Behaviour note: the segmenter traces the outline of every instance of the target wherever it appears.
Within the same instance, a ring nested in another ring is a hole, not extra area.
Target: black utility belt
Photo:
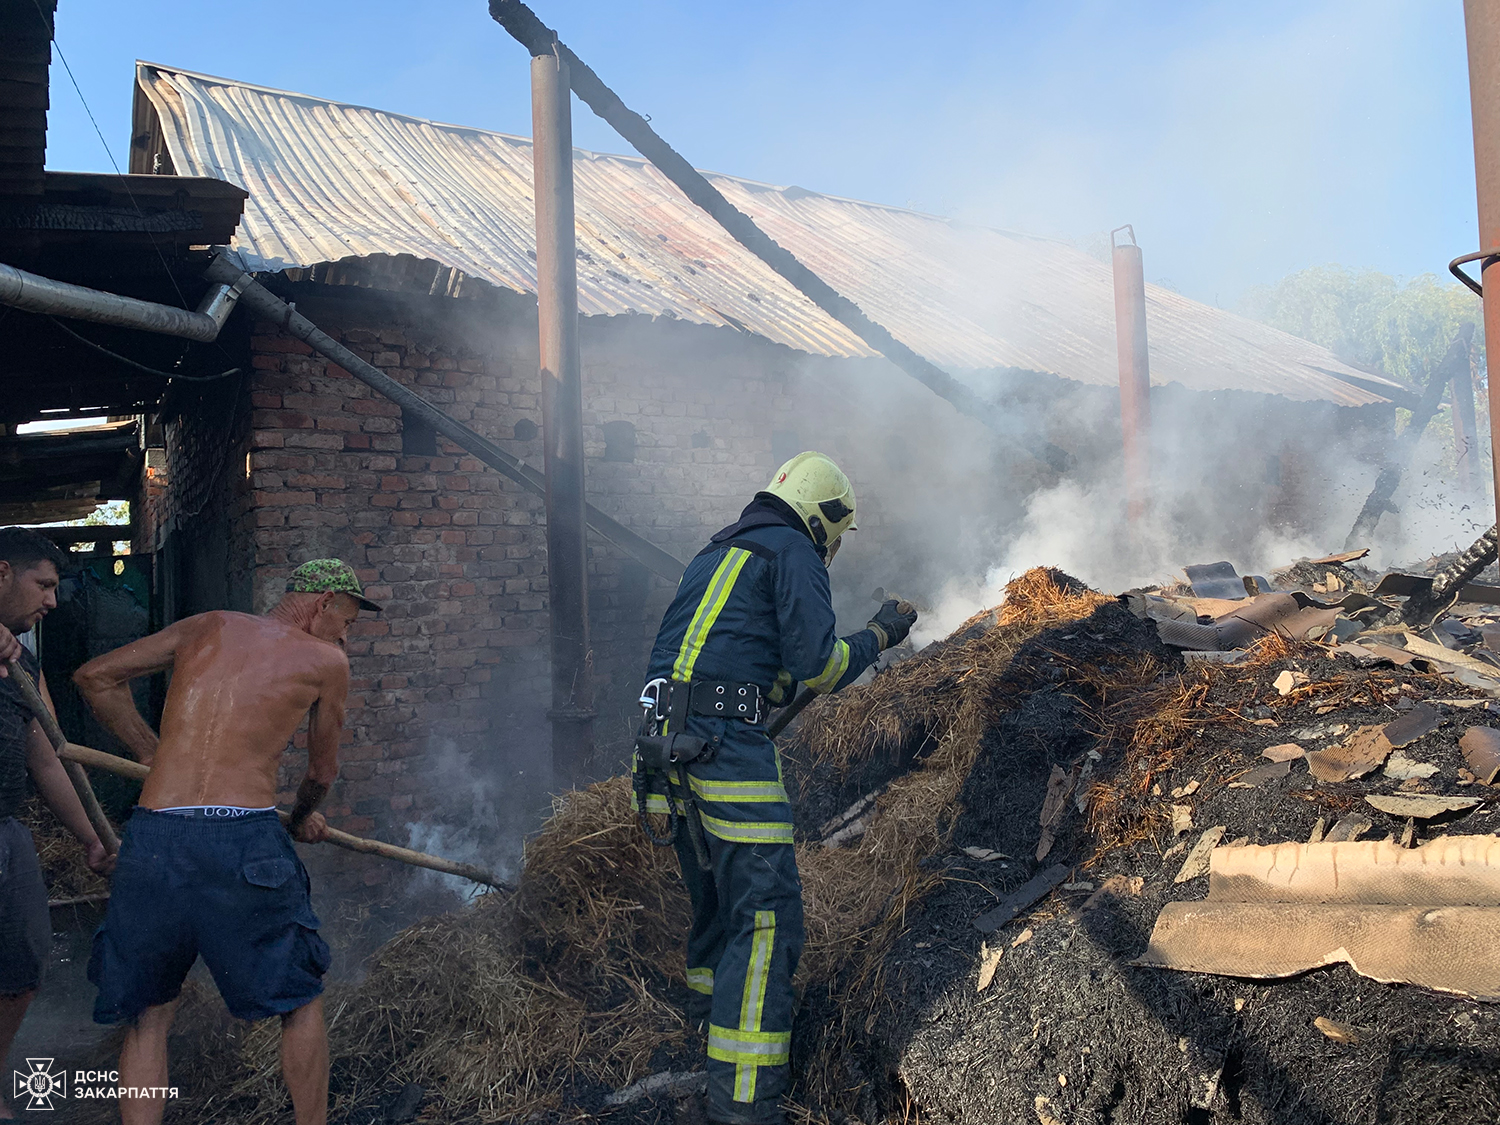
[[[758,684],[722,681],[696,680],[691,682],[664,681],[657,684],[654,717],[657,721],[682,721],[688,716],[740,719],[752,723],[762,722],[769,709]]]

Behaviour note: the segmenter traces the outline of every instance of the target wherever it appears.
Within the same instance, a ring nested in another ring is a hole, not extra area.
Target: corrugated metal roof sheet
[[[252,268],[274,271],[376,255],[413,255],[518,292],[535,292],[531,142],[525,138],[434,122],[140,62],[137,92],[154,106],[176,171],[231,180],[251,192],[235,244]],[[917,352],[954,371],[1016,366],[1104,386],[1117,381],[1111,268],[1062,243],[958,223],[915,212],[705,172],[718,189],[818,274]],[[828,356],[868,356],[871,350],[743,248],[642,158],[575,151],[580,309],[585,315],[643,314],[738,328],[800,350]],[[1383,382],[1346,366],[1324,348],[1148,284],[1147,310],[1153,384],[1176,382],[1199,391],[1247,390],[1355,406],[1384,400],[1323,372]]]

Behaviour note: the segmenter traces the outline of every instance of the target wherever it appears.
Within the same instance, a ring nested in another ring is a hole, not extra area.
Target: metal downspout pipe
[[[1142,251],[1136,243],[1133,228],[1127,225],[1111,231],[1113,277],[1127,517],[1130,525],[1138,525],[1147,514],[1150,491],[1150,380]],[[1129,244],[1115,244],[1114,238],[1121,230],[1129,232]]]
[[[588,613],[581,371],[578,329],[571,93],[567,64],[556,50],[534,56],[531,61],[538,310],[546,489],[547,572],[551,644],[551,710],[553,767],[559,777],[576,779],[592,755],[594,707]]]
[[[57,316],[174,336],[205,343],[215,340],[239,298],[242,287],[238,284],[216,284],[205,294],[196,311],[145,301],[54,280],[0,263],[0,304],[38,314]]]
[[[400,407],[421,422],[534,495],[545,497],[546,480],[543,474],[452,417],[343,346],[245,272],[229,253],[222,250],[207,269],[210,281],[238,284],[243,290],[240,302],[250,313],[276,325]],[[642,563],[648,570],[674,585],[680,581],[686,564],[593,506],[584,504],[589,528]]]

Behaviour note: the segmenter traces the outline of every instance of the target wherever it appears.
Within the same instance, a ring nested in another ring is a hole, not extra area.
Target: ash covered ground
[[[1190,842],[1206,827],[1224,825],[1227,842],[1308,841],[1319,819],[1328,827],[1349,813],[1368,813],[1374,837],[1401,833],[1403,824],[1364,805],[1367,792],[1411,792],[1382,775],[1344,783],[1314,782],[1303,768],[1255,788],[1228,788],[1269,747],[1298,739],[1314,750],[1335,739],[1333,730],[1394,721],[1403,703],[1476,696],[1440,676],[1387,668],[1361,669],[1310,644],[1250,664],[1190,673],[1170,671],[1128,705],[1141,745],[1113,741],[1100,726],[1098,704],[1069,681],[1036,684],[1026,698],[991,729],[964,787],[940,886],[905,916],[906,926],[886,957],[885,991],[847,1068],[861,1118],[875,1119],[904,1104],[932,1119],[969,1122],[1390,1122],[1494,1119],[1500,1111],[1500,1055],[1495,1049],[1498,1014],[1489,1006],[1408,986],[1378,984],[1341,965],[1273,983],[1133,967],[1165,902],[1203,896],[1207,878],[1173,884],[1183,859],[1166,816],[1171,803],[1192,807]],[[1071,810],[1046,861],[1033,861],[1047,776],[1053,763],[1067,768],[1090,749],[1101,754],[1095,800],[1113,802],[1114,824]],[[1423,791],[1474,795],[1475,786],[1460,787],[1458,739],[1467,725],[1495,723],[1492,710],[1439,706],[1445,722],[1402,753],[1439,767]],[[987,939],[970,922],[1039,870],[1056,861],[1074,866],[1073,891],[1060,890]],[[1082,623],[1055,627],[1033,640],[1037,669],[1085,665],[1101,658],[1091,634],[1121,611],[1107,606]],[[1497,824],[1486,805],[1462,821],[1429,826],[1422,835],[1493,832]],[[1004,949],[991,986],[975,991],[982,942]],[[1104,894],[1089,911],[1078,911],[1110,877],[1141,878],[1141,893]],[[1286,669],[1307,673],[1310,682],[1292,698],[1279,696],[1271,684]],[[1314,1026],[1319,1016],[1354,1030],[1357,1043],[1333,1042]],[[964,846],[1005,852],[1017,860],[981,862],[964,855]],[[1168,746],[1154,746],[1165,723],[1177,727]]]
[[[810,706],[782,747],[797,812],[808,927],[794,1049],[794,1121],[842,1124],[926,1119],[966,1123],[1354,1123],[1494,1120],[1500,1113],[1496,1011],[1466,998],[1369,980],[1342,966],[1264,982],[1134,966],[1165,903],[1204,897],[1206,877],[1174,882],[1189,847],[1209,828],[1223,826],[1223,844],[1304,841],[1353,814],[1371,821],[1365,838],[1400,837],[1407,825],[1367,806],[1367,794],[1427,792],[1484,798],[1468,815],[1414,824],[1414,840],[1495,830],[1491,787],[1466,781],[1458,740],[1469,725],[1500,725],[1485,689],[1456,682],[1432,661],[1383,662],[1327,642],[1266,634],[1238,664],[1189,663],[1123,601],[1041,568],[1012,581],[1003,604],[860,686]],[[329,988],[335,1122],[362,1125],[408,1110],[413,1121],[697,1122],[703,1107],[685,1088],[612,1107],[609,1095],[652,1075],[699,1069],[702,1044],[681,1016],[686,901],[671,853],[648,846],[631,813],[623,777],[565,795],[529,848],[518,891],[415,924],[369,957],[362,978]],[[188,1093],[167,1119],[249,1124],[283,1119],[290,1111],[275,1068],[275,1026],[235,1024],[209,994],[193,994],[174,1037],[174,1078]],[[1437,769],[1413,782],[1376,771],[1351,782],[1314,781],[1303,762],[1253,788],[1233,787],[1268,747],[1294,741],[1312,751],[1428,705],[1441,722],[1399,754]],[[1038,872],[1060,863],[1066,880],[991,935],[973,922]],[[1345,566],[1306,568],[1292,579],[1330,598],[1369,581]],[[1072,779],[1047,855],[1036,858],[1049,786]],[[1449,640],[1477,652],[1478,619]],[[981,961],[999,948],[992,981],[978,989]],[[1314,1024],[1321,1017],[1344,1029],[1334,1040]],[[1284,672],[1306,676],[1281,693]]]

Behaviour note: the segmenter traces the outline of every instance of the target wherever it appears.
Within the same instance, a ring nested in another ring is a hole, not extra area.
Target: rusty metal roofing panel
[[[411,255],[520,293],[536,291],[530,139],[419,119],[139,62],[137,96],[150,100],[176,172],[227,179],[251,193],[234,244],[254,270],[278,271],[361,257]],[[952,371],[1023,367],[1101,386],[1117,382],[1111,268],[1062,243],[958,223],[906,210],[705,172],[718,189],[796,256],[910,347]],[[575,151],[580,308],[585,315],[643,314],[736,328],[811,354],[851,357],[874,353],[736,242],[642,158]],[[1378,384],[1386,380],[1350,369],[1324,348],[1148,284],[1147,314],[1153,384],[1176,382],[1196,391],[1245,390],[1352,405],[1383,402],[1377,394],[1341,381],[1333,371]]]

